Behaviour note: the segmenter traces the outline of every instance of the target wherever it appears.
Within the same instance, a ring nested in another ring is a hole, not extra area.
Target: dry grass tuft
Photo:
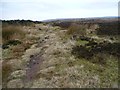
[[[84,36],[85,34],[86,36],[86,27],[82,25],[80,25],[73,23],[73,25],[72,23],[68,29],[67,34],[70,35],[75,35],[75,34]]]
[[[24,38],[25,33],[23,32],[25,31],[22,31],[20,26],[7,25],[3,25],[2,28],[2,35],[3,43],[5,43],[9,41],[10,40],[20,39]]]
[[[11,65],[4,62],[3,61],[2,68],[2,77],[3,81],[6,81],[8,77],[12,71],[12,66]]]

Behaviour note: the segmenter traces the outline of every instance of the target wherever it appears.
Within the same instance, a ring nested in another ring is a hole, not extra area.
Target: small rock
[[[83,65],[79,66],[82,68],[85,66]]]

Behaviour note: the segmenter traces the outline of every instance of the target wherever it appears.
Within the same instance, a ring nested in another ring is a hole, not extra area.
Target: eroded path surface
[[[54,82],[49,81],[49,80],[45,83],[44,82],[45,81],[39,81],[40,78],[40,80],[42,79],[47,80],[48,77],[48,79],[52,78],[53,76],[52,74],[56,72],[55,69],[58,69],[58,66],[61,64],[66,62],[65,59],[67,59],[61,56],[65,56],[67,57],[69,56],[71,47],[74,43],[70,41],[70,42],[63,41],[62,38],[63,38],[62,35],[67,31],[65,30],[46,30],[49,29],[53,29],[53,27],[48,26],[50,27],[45,30],[41,30],[40,34],[41,32],[40,38],[37,44],[32,47],[31,49],[27,50],[25,56],[23,56],[23,60],[25,58],[29,51],[30,53],[31,51],[30,55],[29,55],[26,57],[30,59],[27,60],[27,64],[26,77],[24,81],[25,86],[28,87],[47,87],[45,86],[51,87],[51,86],[45,84],[48,83],[52,83],[51,84],[53,83],[52,87],[56,87],[54,86]],[[40,82],[39,84],[41,85],[42,83],[45,85],[43,86],[36,86],[38,83],[37,82]],[[52,71],[48,69],[53,69]],[[28,85],[28,86],[26,85],[27,83]],[[47,69],[47,73],[46,71]],[[36,79],[37,81],[36,83]]]

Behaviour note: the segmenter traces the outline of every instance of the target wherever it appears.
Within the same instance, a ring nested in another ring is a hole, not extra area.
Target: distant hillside
[[[110,20],[114,21],[118,20],[119,17],[118,17],[112,16],[114,17],[96,17],[92,18],[94,17],[90,18],[69,18],[55,19],[43,20],[43,22],[64,22],[77,21],[86,22],[90,21],[90,22],[98,20],[99,21],[112,21]]]

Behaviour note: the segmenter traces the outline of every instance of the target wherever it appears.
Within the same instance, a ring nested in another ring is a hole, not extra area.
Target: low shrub
[[[120,58],[120,54],[118,53],[120,53],[119,49],[120,47],[120,43],[109,43],[105,42],[99,43],[92,41],[87,42],[87,43],[82,45],[82,43],[80,40],[80,44],[78,44],[72,48],[72,54],[76,56],[78,58],[83,58],[88,60],[92,62],[92,63],[96,63],[105,64],[106,62],[106,58],[104,58],[111,55],[115,57]]]

